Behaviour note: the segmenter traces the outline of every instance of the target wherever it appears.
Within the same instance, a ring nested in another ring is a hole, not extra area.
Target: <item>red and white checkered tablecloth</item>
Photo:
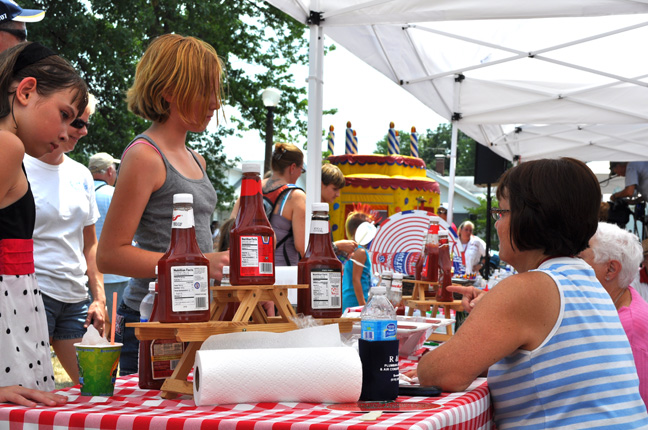
[[[303,403],[271,403],[239,404],[196,407],[192,399],[163,400],[159,396],[160,392],[139,389],[136,375],[118,378],[113,397],[81,397],[78,386],[59,391],[70,399],[66,405],[55,407],[40,406],[32,409],[11,404],[0,403],[0,429],[16,430],[20,429],[47,430],[71,429],[196,430],[208,429],[233,430],[383,430],[409,429],[424,430],[442,429],[465,430],[487,430],[492,428],[492,411],[486,378],[478,378],[465,393],[445,393],[440,397],[432,398],[399,396],[398,401],[419,402],[431,402],[442,406],[435,409],[402,413],[384,413],[375,421],[360,421],[361,413],[339,411],[327,409],[325,404]],[[402,368],[415,363],[402,360]]]

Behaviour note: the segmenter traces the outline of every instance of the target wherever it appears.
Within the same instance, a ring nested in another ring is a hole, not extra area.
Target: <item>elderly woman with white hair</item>
[[[648,406],[648,305],[634,288],[630,286],[643,259],[641,243],[635,235],[614,225],[607,223],[599,223],[597,231],[589,242],[589,248],[579,254],[593,268],[598,279],[612,299],[617,310],[622,324],[630,343],[640,383],[640,395]]]

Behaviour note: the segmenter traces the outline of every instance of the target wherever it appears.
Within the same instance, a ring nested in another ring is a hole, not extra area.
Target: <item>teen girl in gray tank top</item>
[[[160,155],[166,167],[166,179],[161,188],[152,193],[143,213],[134,237],[138,247],[150,251],[165,253],[170,242],[171,232],[171,222],[173,206],[173,195],[179,193],[192,193],[194,202],[193,206],[196,234],[198,245],[204,254],[213,252],[213,243],[210,228],[211,216],[216,206],[217,200],[217,194],[206,173],[191,150],[190,152],[203,173],[203,178],[194,180],[184,177],[172,166],[155,142],[148,136],[140,134],[128,145],[124,153],[135,144],[147,144],[155,148]],[[148,291],[148,284],[155,279],[145,278],[131,278],[125,290],[123,298],[126,305],[132,309],[138,311],[141,301]]]

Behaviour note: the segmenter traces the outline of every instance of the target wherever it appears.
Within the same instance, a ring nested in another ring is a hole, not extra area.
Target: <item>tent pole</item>
[[[456,121],[452,121],[452,129],[450,163],[449,177],[448,200],[448,223],[452,224],[453,220],[454,210],[454,193],[455,185],[456,163],[457,144],[458,134],[458,130],[457,126]]]
[[[457,121],[461,118],[461,114],[459,112],[459,98],[461,86],[464,76],[459,74],[455,76],[453,88],[453,105],[451,144],[449,176],[448,201],[448,223],[451,225],[453,221],[454,213],[454,193],[455,185],[456,165],[458,130]]]
[[[306,213],[305,246],[308,246],[310,227],[310,215],[313,202],[321,202],[321,173],[322,153],[321,149],[322,141],[323,84],[324,33],[319,23],[311,22],[310,27],[309,59],[308,94],[307,164],[306,183]],[[312,5],[314,11],[319,10],[319,1],[315,0]]]

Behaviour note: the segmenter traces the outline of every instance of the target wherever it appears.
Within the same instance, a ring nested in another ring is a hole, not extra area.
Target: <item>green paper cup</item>
[[[92,396],[112,396],[113,394],[117,371],[122,345],[120,342],[113,345],[83,345],[79,343],[75,343],[76,353],[79,370],[79,378],[81,395]]]

